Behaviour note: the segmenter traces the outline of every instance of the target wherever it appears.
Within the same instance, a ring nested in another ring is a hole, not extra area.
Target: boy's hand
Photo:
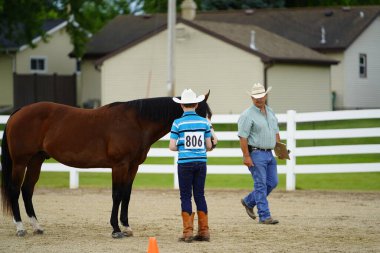
[[[216,147],[217,143],[217,141],[212,135],[211,137],[212,146],[211,150],[212,150]]]

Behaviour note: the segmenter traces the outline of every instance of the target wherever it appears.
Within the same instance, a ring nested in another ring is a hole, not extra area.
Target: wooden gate
[[[60,103],[73,106],[77,106],[76,99],[76,74],[70,75],[59,75],[55,74],[51,75],[33,74],[18,74],[14,73],[14,109],[17,109],[25,105],[37,102],[44,101],[48,101]]]

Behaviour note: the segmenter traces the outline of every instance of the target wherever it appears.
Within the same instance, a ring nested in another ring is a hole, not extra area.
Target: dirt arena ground
[[[273,216],[280,220],[280,224],[273,226],[261,225],[249,218],[240,203],[240,198],[247,192],[234,190],[207,190],[206,195],[209,208],[209,223],[211,231],[211,242],[178,243],[177,238],[181,232],[179,193],[175,190],[133,190],[130,206],[130,223],[135,236],[116,240],[111,238],[109,220],[111,205],[111,191],[106,189],[52,190],[37,189],[34,199],[35,207],[39,220],[46,232],[42,235],[33,235],[29,222],[25,223],[28,233],[24,238],[17,238],[11,217],[0,215],[0,252],[26,252],[30,253],[63,252],[71,253],[80,252],[147,252],[149,237],[156,237],[160,253],[169,253],[258,252],[380,252],[380,192],[331,192],[303,191],[289,192],[275,191],[269,198]],[[22,213],[24,221],[28,221],[24,212]]]

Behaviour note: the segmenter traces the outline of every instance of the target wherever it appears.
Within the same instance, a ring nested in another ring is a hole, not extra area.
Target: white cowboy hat
[[[182,92],[181,97],[181,99],[177,98],[178,97],[173,97],[174,102],[182,104],[191,104],[198,103],[204,100],[205,99],[205,95],[201,95],[197,97],[195,93],[190,89],[186,89]]]
[[[269,93],[272,88],[273,87],[268,87],[268,88],[265,92],[265,90],[264,86],[260,83],[254,83],[252,87],[251,92],[248,92],[249,95],[254,98],[257,99],[264,97],[267,93]]]

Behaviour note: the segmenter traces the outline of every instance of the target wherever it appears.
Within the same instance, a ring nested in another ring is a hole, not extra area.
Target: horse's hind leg
[[[28,162],[27,169],[24,181],[21,189],[25,207],[27,214],[29,218],[35,234],[43,234],[43,230],[39,224],[37,220],[33,205],[32,199],[34,191],[35,184],[36,184],[39,178],[42,164],[45,159],[45,157],[42,153],[38,153]]]
[[[12,182],[12,187],[10,191],[11,201],[11,205],[14,222],[16,225],[16,235],[21,237],[26,235],[26,231],[22,222],[18,200],[19,198],[21,186],[23,181],[26,167],[26,163],[14,163],[13,165]]]

